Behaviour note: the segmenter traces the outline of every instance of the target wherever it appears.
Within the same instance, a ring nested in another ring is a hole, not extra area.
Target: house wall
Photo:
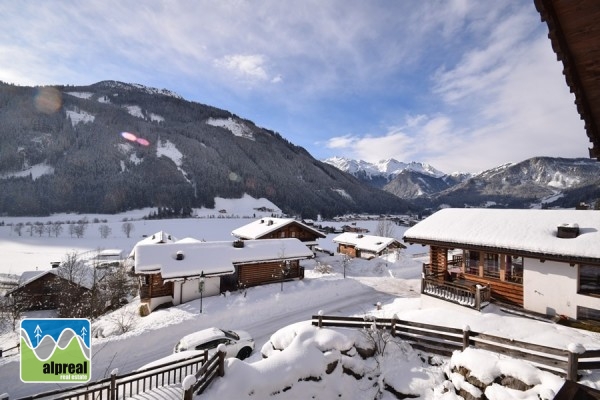
[[[48,273],[34,280],[28,284],[16,290],[12,295],[17,298],[24,310],[46,310],[58,308],[61,298],[64,297],[61,291],[68,287],[70,291],[75,293],[74,297],[82,296],[90,290],[83,287],[77,286],[70,284],[65,280],[52,273]]]
[[[339,245],[338,243],[338,250],[337,248],[338,253],[345,254],[351,257],[357,257],[357,251],[355,247],[350,245],[340,243]]]
[[[600,309],[600,298],[577,294],[579,265],[572,267],[567,263],[549,261],[543,262],[533,259],[525,259],[523,275],[524,285],[524,309],[549,315],[561,314],[573,318],[577,318],[577,305],[595,309]]]
[[[247,287],[260,285],[270,283],[282,281],[281,272],[281,262],[272,262],[270,263],[249,264],[236,266],[238,273],[238,285],[241,287]],[[290,269],[287,275],[283,279],[287,280],[290,279],[303,278],[298,260],[290,261]]]
[[[174,282],[174,293],[173,304],[176,305],[200,298],[200,293],[198,285],[198,277],[193,279],[188,279],[184,281],[180,281]],[[220,294],[220,277],[207,277],[204,282],[204,286],[202,294],[202,297],[208,297],[218,295]]]
[[[300,226],[291,224],[293,225],[287,225],[270,233],[267,235],[260,237],[260,239],[268,239],[291,238],[296,238],[303,242],[309,241],[313,241],[318,240],[319,236],[307,230]]]

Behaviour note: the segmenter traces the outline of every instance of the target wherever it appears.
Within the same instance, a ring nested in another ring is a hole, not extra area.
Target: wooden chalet
[[[211,242],[201,242],[194,239],[184,239],[178,242],[161,244],[144,244],[136,246],[135,273],[139,278],[141,302],[147,304],[149,312],[161,305],[176,305],[203,297],[218,295],[225,291],[294,279],[304,279],[304,270],[300,265],[300,260],[314,257],[313,253],[299,239],[289,239],[243,240]]]
[[[280,239],[283,238],[294,238],[301,241],[312,250],[318,245],[317,240],[327,236],[315,228],[307,225],[299,221],[289,218],[279,218],[265,217],[243,226],[232,231],[232,235],[242,240]]]
[[[600,321],[600,227],[600,211],[586,210],[531,210],[481,209],[466,208],[462,209],[444,209],[427,218],[405,232],[404,241],[429,246],[429,262],[423,265],[421,294],[435,297],[474,308],[479,309],[492,300],[520,307],[526,310],[551,316],[562,315],[570,318],[594,321]]]
[[[370,235],[366,235],[358,233],[345,232],[333,238],[333,242],[337,244],[337,252],[355,258],[360,258],[371,259],[389,253],[391,253],[407,247],[397,240],[393,238]]]
[[[67,288],[78,297],[88,296],[91,291],[91,286],[73,282],[61,276],[56,267],[45,271],[27,271],[23,272],[19,279],[18,286],[7,292],[5,296],[15,298],[23,311],[46,310],[57,309],[63,296],[63,291]]]

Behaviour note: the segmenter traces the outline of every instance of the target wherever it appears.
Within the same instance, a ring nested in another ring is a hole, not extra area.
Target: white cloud
[[[235,76],[244,80],[255,82],[256,81],[265,81],[269,79],[268,74],[265,69],[265,57],[261,55],[248,55],[237,54],[233,55],[227,55],[220,59],[215,61],[216,65],[224,68],[232,72]]]

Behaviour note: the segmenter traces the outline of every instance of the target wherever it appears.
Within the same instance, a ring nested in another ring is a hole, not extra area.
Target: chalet
[[[69,280],[64,276],[67,274],[61,274],[60,267],[56,267],[51,269],[42,271],[26,271],[22,273],[19,279],[18,284],[15,288],[7,292],[5,296],[16,298],[24,311],[37,310],[46,310],[57,309],[63,296],[62,292],[66,287],[80,296],[85,296],[89,294],[92,288],[90,280],[84,279],[77,283]]]
[[[192,239],[185,239],[177,242],[161,244],[140,244],[136,245],[135,274],[139,276],[141,302],[147,304],[148,312],[163,304],[176,305],[206,296],[214,296],[228,290],[294,279],[303,279],[305,270],[298,264],[300,260],[314,257],[312,251],[297,239],[268,239],[262,240],[203,242]]]
[[[422,293],[478,309],[493,300],[519,307],[525,310],[552,316],[561,315],[575,319],[600,321],[600,223],[600,212],[591,210],[531,210],[481,209],[466,208],[462,209],[445,209],[437,212],[406,231],[403,238],[405,242],[429,245],[429,263],[423,264]]]
[[[392,253],[400,249],[406,248],[407,247],[397,240],[393,238],[370,235],[366,235],[357,233],[346,232],[332,239],[337,245],[337,252],[356,258],[360,258],[371,259],[388,253]]]
[[[290,218],[278,218],[266,217],[255,221],[232,231],[232,235],[240,239],[245,240],[273,239],[286,238],[295,238],[301,241],[312,250],[317,246],[317,240],[327,236],[315,228]]]

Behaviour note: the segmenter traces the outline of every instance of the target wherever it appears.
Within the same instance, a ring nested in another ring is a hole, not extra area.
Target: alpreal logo
[[[20,328],[20,377],[23,382],[64,382],[85,383],[91,379],[91,346],[90,333],[91,325],[89,320],[82,319],[43,318],[45,319],[23,319]]]

